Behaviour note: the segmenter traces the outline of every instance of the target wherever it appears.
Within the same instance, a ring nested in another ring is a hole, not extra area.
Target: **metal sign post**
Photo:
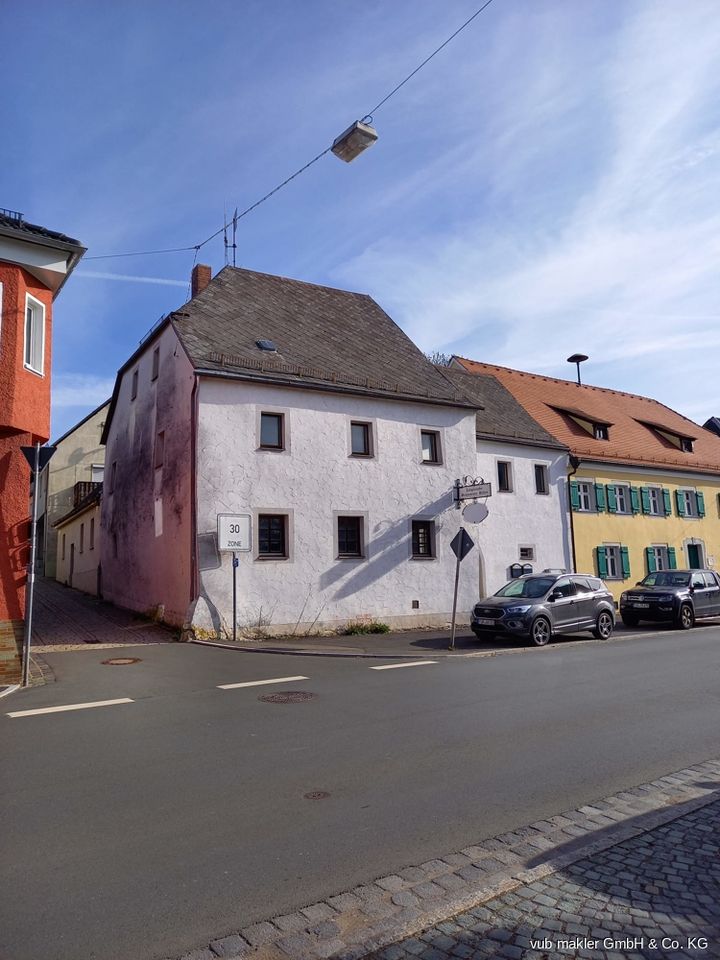
[[[252,531],[251,516],[247,514],[235,515],[217,514],[217,539],[219,552],[230,552],[232,556],[232,638],[235,642],[237,638],[237,570],[239,563],[238,552],[250,552],[252,548]]]
[[[29,684],[30,652],[32,632],[37,536],[37,522],[38,516],[40,472],[49,461],[55,451],[55,447],[46,447],[42,448],[39,442],[32,447],[21,447],[22,452],[26,458],[31,468],[33,481],[33,492],[30,537],[30,558],[26,578],[25,614],[22,671],[22,686],[26,688]]]
[[[456,564],[453,605],[452,617],[450,650],[455,650],[456,619],[457,603],[459,581],[460,563],[475,545],[473,540],[464,528],[461,528],[451,542],[451,548],[456,556]]]

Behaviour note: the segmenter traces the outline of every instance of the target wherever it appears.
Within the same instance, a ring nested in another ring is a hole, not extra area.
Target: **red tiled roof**
[[[720,473],[720,438],[654,399],[610,389],[547,377],[455,356],[455,361],[468,372],[495,376],[535,420],[559,441],[568,446],[572,454],[585,459],[651,466],[661,468],[665,466],[693,471]],[[571,418],[582,414],[587,420],[600,424],[609,424],[609,440],[597,440]],[[662,437],[658,429],[674,436],[693,439],[693,453],[684,452]]]

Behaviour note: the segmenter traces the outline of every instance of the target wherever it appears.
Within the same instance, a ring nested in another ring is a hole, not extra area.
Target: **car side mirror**
[[[550,602],[554,602],[559,598],[560,594],[555,590],[553,590],[548,596],[547,601]]]

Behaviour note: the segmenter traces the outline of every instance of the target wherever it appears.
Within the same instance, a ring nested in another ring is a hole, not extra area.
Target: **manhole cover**
[[[326,791],[313,791],[307,793],[303,795],[305,799],[314,800],[320,800],[329,798],[332,795]]]
[[[101,661],[102,664],[107,665],[130,665],[139,662],[141,662],[141,658],[121,657],[117,657]]]
[[[304,702],[315,698],[317,694],[301,691],[287,691],[283,692],[273,693],[259,696],[259,700],[263,702],[270,703],[287,704]]]

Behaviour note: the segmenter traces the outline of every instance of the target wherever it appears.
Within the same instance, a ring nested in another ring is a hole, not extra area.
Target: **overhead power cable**
[[[155,255],[182,252],[195,251],[195,260],[200,249],[225,231],[230,226],[250,213],[331,151],[331,145],[318,154],[259,199],[239,213],[200,243],[176,248],[171,248],[85,257],[84,260],[93,260]],[[494,0],[487,1],[477,10],[440,45],[427,56],[424,60],[369,111],[363,116],[363,122],[371,122],[374,114],[429,62],[482,13]]]

